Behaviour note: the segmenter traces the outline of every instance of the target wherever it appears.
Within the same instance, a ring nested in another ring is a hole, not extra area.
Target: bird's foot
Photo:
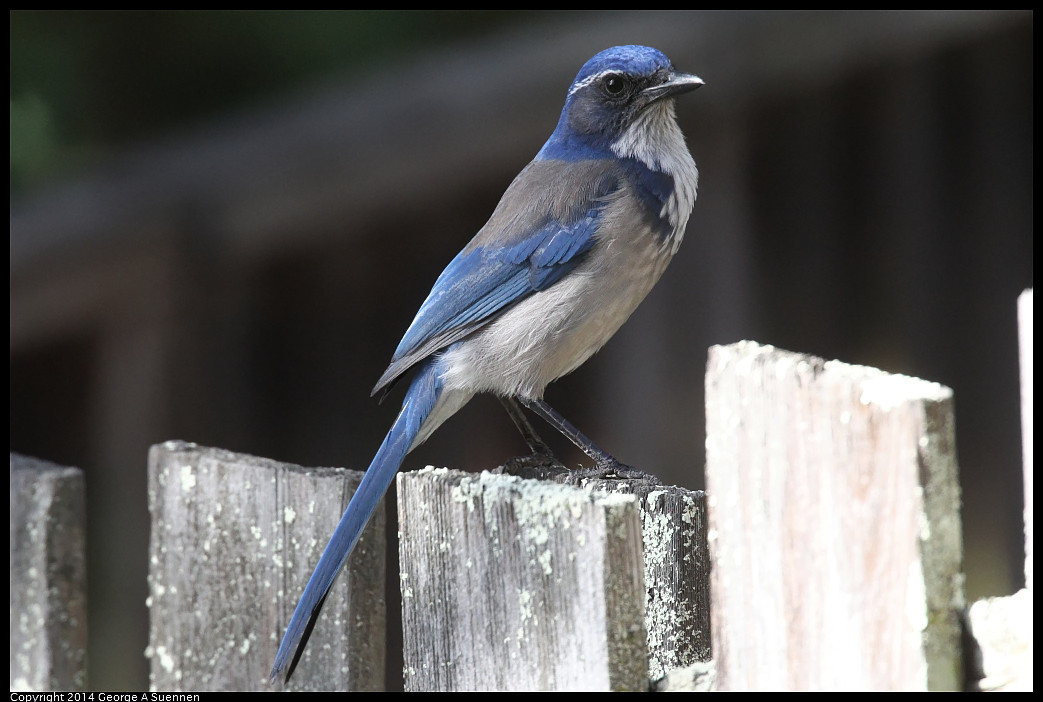
[[[585,481],[593,479],[612,480],[642,480],[654,485],[662,485],[662,481],[656,476],[623,463],[609,456],[597,461],[596,465],[591,468],[582,468],[570,470],[565,480],[565,484],[580,485]]]
[[[504,464],[493,471],[493,473],[511,475],[528,479],[555,479],[556,476],[571,472],[549,451],[538,451],[529,455],[510,458]]]

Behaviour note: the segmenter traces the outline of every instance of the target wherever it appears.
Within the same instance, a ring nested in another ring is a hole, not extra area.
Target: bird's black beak
[[[670,72],[667,77],[666,81],[647,88],[642,92],[648,103],[689,92],[696,89],[704,84],[703,80],[695,75],[676,72]]]

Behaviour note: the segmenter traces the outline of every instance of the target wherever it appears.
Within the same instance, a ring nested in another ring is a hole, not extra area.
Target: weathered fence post
[[[960,615],[963,609],[962,548],[951,390],[933,383],[744,342],[710,349],[707,373],[707,473],[712,569],[713,643],[718,690],[961,689]]]
[[[704,493],[639,480],[585,479],[581,488],[559,484],[571,473],[565,468],[545,467],[535,472],[542,480],[522,480],[505,469],[479,475],[434,469],[399,475],[400,541],[407,690],[644,689],[671,669],[709,659],[709,567]]]
[[[85,543],[86,518],[83,471],[12,453],[10,457],[10,685],[12,691],[52,691],[69,692],[85,690],[87,685],[86,660],[87,633]]]
[[[400,568],[402,576],[405,684],[407,690],[605,690],[648,689],[648,658],[646,645],[641,524],[635,495],[598,495],[579,488],[491,473],[476,475],[440,468],[398,475],[400,530]]]
[[[1025,543],[1025,570],[1026,588],[1031,591],[1033,586],[1033,382],[1033,292],[1030,288],[1019,297],[1018,305],[1020,360],[1023,452]]]
[[[313,568],[361,477],[359,472],[328,468],[307,468],[172,440],[152,447],[149,457],[149,504],[152,521],[149,582],[151,687],[156,690],[263,690],[282,633]],[[385,650],[385,557],[384,514],[381,508],[367,528],[327,600],[289,689],[383,689]]]
[[[583,482],[584,489],[593,492],[616,492],[636,495],[640,509],[643,539],[646,598],[645,622],[648,638],[649,678],[654,681],[661,678],[672,670],[711,660],[710,615],[710,560],[707,539],[706,493],[674,486],[656,485],[644,480],[588,479]],[[567,475],[567,469],[558,479]]]

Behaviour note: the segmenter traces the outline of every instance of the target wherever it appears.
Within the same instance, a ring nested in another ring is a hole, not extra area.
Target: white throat
[[[651,170],[664,173],[674,178],[674,190],[664,203],[659,215],[667,219],[674,231],[670,239],[673,252],[677,250],[697,196],[698,172],[695,162],[686,146],[683,134],[676,123],[673,99],[667,99],[653,105],[643,112],[611,146],[613,153],[620,158],[636,158]]]

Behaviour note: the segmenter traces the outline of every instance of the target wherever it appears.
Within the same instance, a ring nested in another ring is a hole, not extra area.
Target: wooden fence
[[[550,470],[529,477],[524,460],[482,475],[430,468],[397,476],[405,690],[502,690],[1031,689],[1032,291],[1020,300],[1026,493],[1026,591],[966,607],[963,594],[962,551],[952,392],[938,384],[745,342],[710,348],[707,370],[706,494],[639,481],[596,481],[580,486],[562,484],[563,473]],[[283,629],[314,564],[361,476],[353,470],[301,467],[176,441],[151,447],[148,501],[152,517],[149,582],[151,687],[156,690],[262,690]],[[11,454],[11,689],[86,690],[82,475]],[[289,689],[381,689],[385,673],[385,518],[378,510],[326,604]]]

